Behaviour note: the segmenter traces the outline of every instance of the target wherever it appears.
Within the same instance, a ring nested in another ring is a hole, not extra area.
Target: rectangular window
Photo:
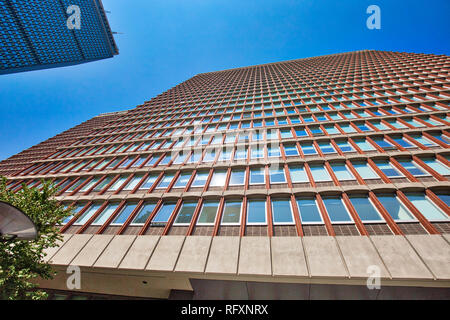
[[[134,189],[141,180],[143,177],[143,175],[136,175],[131,179],[123,189],[124,190],[129,191]]]
[[[297,156],[299,155],[297,147],[295,144],[286,144],[288,145],[283,145],[286,157],[287,156]]]
[[[117,208],[119,204],[120,203],[115,203],[113,204],[109,204],[96,218],[91,225],[95,226],[98,225],[103,225],[111,216]]]
[[[336,153],[336,151],[330,142],[318,142],[319,147],[324,154]]]
[[[419,211],[430,221],[446,221],[450,218],[443,212],[427,197],[422,193],[407,193],[406,196]]]
[[[435,159],[429,158],[425,159],[422,159],[422,161],[432,169],[444,176],[449,175],[450,175],[450,170],[447,166],[443,164],[439,161]]]
[[[374,146],[370,143],[364,139],[354,139],[355,144],[363,151],[372,151],[376,150]]]
[[[159,210],[150,223],[155,224],[165,224],[168,220],[173,212],[176,206],[176,203],[164,203]]]
[[[174,177],[173,173],[168,175],[165,175],[156,188],[159,189],[167,188],[170,184]]]
[[[218,170],[214,172],[209,186],[212,187],[224,187],[225,185],[226,178],[227,172],[225,171]]]
[[[174,184],[174,188],[182,188],[186,187],[186,186],[190,179],[192,175],[192,173],[190,172],[188,173],[184,173],[180,174],[178,178],[176,183]]]
[[[315,199],[311,198],[304,198],[300,199],[297,199],[297,203],[299,211],[301,218],[302,224],[321,224],[323,223],[320,212],[319,212]]]
[[[250,184],[264,184],[265,182],[265,169],[263,168],[260,168],[256,169],[251,169],[250,172]]]
[[[366,162],[356,162],[352,163],[353,166],[361,177],[364,179],[379,179],[379,177]]]
[[[332,169],[338,180],[342,181],[349,180],[355,180],[355,178],[347,168],[347,166],[343,163],[333,163],[329,165],[331,165]]]
[[[294,220],[292,210],[291,204],[290,200],[286,199],[275,199],[277,200],[272,200],[272,212],[273,222],[275,225],[284,224],[294,224]]]
[[[282,168],[278,168],[280,169],[270,169],[269,171],[270,183],[286,183],[286,179],[284,169]]]
[[[280,147],[278,146],[274,147],[268,147],[268,156],[271,157],[279,157],[281,156]]]
[[[265,225],[266,223],[266,201],[264,200],[249,200],[248,202],[247,217],[247,224],[250,225]]]
[[[74,225],[84,225],[95,213],[101,206],[101,204],[99,203],[94,203],[75,221]]]
[[[324,197],[323,200],[329,217],[332,223],[347,223],[352,222],[352,220],[341,198],[329,197]]]
[[[242,201],[225,201],[224,212],[223,210],[222,219],[222,225],[238,225],[240,224],[241,216],[242,205]]]
[[[135,209],[137,205],[137,203],[128,203],[130,204],[126,204],[124,207],[117,216],[116,216],[111,224],[112,225],[123,225],[131,214]]]
[[[310,168],[313,178],[316,182],[325,181],[330,181],[332,180],[331,177],[326,169],[323,165],[311,165]]]
[[[380,170],[388,177],[402,177],[403,175],[398,172],[387,160],[377,160],[379,161],[375,161],[375,163]]]
[[[230,181],[229,184],[230,186],[237,185],[243,185],[245,182],[245,170],[233,170],[231,173]]]
[[[197,202],[183,202],[183,203],[180,209],[174,222],[174,225],[189,225],[192,219],[194,213],[197,206]]]
[[[140,187],[139,189],[141,190],[150,189],[158,177],[159,176],[153,175],[151,177],[150,175]]]
[[[316,154],[317,154],[317,152],[313,144],[311,143],[302,143],[301,146],[302,150],[305,155]]]
[[[197,222],[197,225],[213,225],[215,221],[217,213],[219,202],[217,201],[205,201],[202,207],[200,215]]]
[[[410,173],[414,176],[421,176],[430,175],[424,171],[416,165],[413,161],[409,160],[397,160],[398,163]]]
[[[194,187],[202,187],[204,186],[209,175],[209,172],[198,172],[195,177],[193,182],[191,186]]]
[[[386,210],[392,217],[396,221],[417,221],[414,217],[407,209],[399,200],[395,195],[384,194],[376,196]]]
[[[291,167],[289,168],[291,179],[292,182],[295,183],[310,182],[309,181],[308,177],[305,171],[303,166],[294,166],[296,167]]]
[[[346,152],[351,152],[355,151],[351,145],[350,145],[348,141],[342,140],[338,141],[336,141],[336,143],[341,151],[345,153]]]
[[[350,196],[350,201],[358,214],[360,218],[363,222],[377,222],[384,221],[370,200],[367,196],[352,196],[351,198]]]

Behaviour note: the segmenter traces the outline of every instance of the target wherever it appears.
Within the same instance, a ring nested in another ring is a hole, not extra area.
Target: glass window
[[[174,210],[176,206],[176,203],[164,203],[161,207],[160,209],[151,222],[152,224],[165,223],[166,223]]]
[[[337,140],[336,143],[341,151],[344,152],[351,152],[355,151],[352,146],[347,142],[349,141],[341,140]]]
[[[385,140],[386,139],[380,138],[372,138],[372,140],[384,150],[393,150],[397,149],[397,148]]]
[[[286,157],[287,156],[295,156],[299,155],[297,147],[295,144],[286,144],[288,145],[284,145],[284,149]]]
[[[173,174],[168,174],[170,175],[165,175],[156,188],[160,189],[163,188],[167,188],[171,182],[173,180],[174,176]]]
[[[301,220],[303,224],[320,223],[322,223],[322,220],[321,215],[318,209],[315,199],[309,198],[303,198],[301,199],[297,199],[297,203],[300,214]]]
[[[335,153],[336,153],[336,151],[333,146],[332,146],[330,142],[319,142],[318,144],[321,150],[324,154]]]
[[[333,163],[329,165],[331,165],[332,169],[338,180],[342,181],[347,180],[355,180],[354,176],[351,173],[347,168],[347,166],[343,163]]]
[[[410,173],[414,176],[420,176],[429,175],[429,174],[425,172],[416,165],[413,161],[409,160],[397,160],[397,162],[401,165]]]
[[[224,187],[226,179],[227,172],[225,171],[219,170],[214,171],[209,187]]]
[[[154,175],[151,176],[150,175],[140,187],[139,189],[150,189],[150,188],[154,183],[156,180],[158,176]]]
[[[251,225],[254,224],[266,224],[266,201],[264,200],[249,200],[248,202],[247,219],[247,224]]]
[[[64,219],[62,223],[62,224],[66,224],[75,216],[85,207],[85,204],[77,204],[72,210],[72,214]]]
[[[129,182],[123,189],[124,190],[129,191],[134,189],[141,180],[143,177],[143,175],[137,175],[133,177]]]
[[[191,172],[187,173],[184,173],[180,174],[178,178],[176,184],[175,182],[174,188],[182,188],[186,187],[187,183],[188,183],[190,178],[191,178],[192,174]]]
[[[294,166],[296,167],[290,167],[289,169],[292,183],[310,182],[309,181],[308,177],[305,171],[303,166]]]
[[[381,195],[377,195],[378,200],[380,201],[383,206],[392,217],[396,221],[417,221],[414,217],[398,199],[395,195],[383,194]]]
[[[302,143],[301,146],[302,150],[305,155],[313,154],[317,154],[317,152],[313,144],[311,143]]]
[[[94,203],[75,221],[74,225],[84,225],[95,213],[101,206],[101,204],[99,203]]]
[[[112,204],[109,204],[96,218],[92,224],[93,225],[102,225],[107,221],[117,208],[119,204],[120,203],[116,203]]]
[[[231,175],[229,185],[243,185],[245,181],[245,170],[233,170],[231,173]]]
[[[377,166],[386,176],[391,177],[399,177],[404,176],[398,172],[387,160],[377,160],[379,161],[375,161],[375,163]]]
[[[349,214],[341,198],[329,197],[324,197],[323,200],[329,217],[332,223],[335,222],[339,223],[342,222],[352,222],[352,219],[351,219]]]
[[[272,215],[274,224],[293,224],[294,222],[290,200],[286,199],[275,199],[277,200],[272,200]]]
[[[197,202],[183,202],[183,203],[180,209],[174,222],[174,225],[189,225],[192,219],[194,213],[197,206]]]
[[[439,161],[435,159],[429,158],[425,158],[427,159],[422,159],[423,162],[437,172],[442,175],[450,175],[450,170],[447,166],[443,164]]]
[[[278,146],[274,147],[270,146],[272,147],[268,147],[268,156],[271,157],[280,157],[281,155],[280,151],[280,147]]]
[[[198,172],[195,177],[193,182],[191,186],[194,187],[202,187],[204,186],[209,175],[209,172]]]
[[[286,182],[285,173],[283,168],[278,168],[280,169],[269,169],[270,184],[271,183],[284,183]]]
[[[311,165],[310,168],[313,178],[316,182],[323,181],[330,181],[332,180],[328,172],[324,166],[322,165]]]
[[[396,143],[405,148],[414,148],[417,146],[415,146],[410,143],[405,139],[401,137],[396,137],[398,138],[393,137],[395,138],[392,138]]]
[[[147,203],[143,205],[139,212],[134,218],[130,225],[137,225],[144,224],[154,209],[156,205],[156,203]]]
[[[205,224],[214,224],[218,208],[219,201],[205,201],[202,207],[200,215],[197,222],[198,225]]]
[[[242,201],[225,201],[224,212],[223,210],[222,220],[222,224],[240,224],[241,215]]]
[[[352,204],[359,216],[362,221],[367,222],[374,222],[383,221],[382,217],[380,215],[373,205],[369,198],[366,196],[351,196],[350,200]]]
[[[250,184],[264,184],[265,182],[265,169],[263,168],[260,168],[256,169],[251,169],[250,172]]]
[[[450,194],[442,193],[436,193],[436,194],[446,205],[450,207]]]
[[[119,214],[116,216],[111,224],[114,225],[123,225],[134,210],[136,208],[137,204],[138,203],[129,203],[127,204],[126,204]]]
[[[356,162],[352,163],[353,166],[361,177],[364,179],[379,179],[379,177],[366,162]]]
[[[354,139],[355,144],[363,151],[372,151],[376,150],[374,146],[370,143],[368,142],[364,139]]]
[[[414,206],[430,221],[435,220],[448,220],[449,217],[443,212],[427,197],[422,193],[406,193],[407,198],[411,201]]]

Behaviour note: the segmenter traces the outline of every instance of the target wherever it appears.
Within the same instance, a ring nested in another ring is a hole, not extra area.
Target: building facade
[[[101,0],[34,0],[28,1],[0,0],[0,74],[4,74],[73,65],[112,57],[118,54],[118,50],[111,32]],[[67,9],[75,4],[79,9],[79,28],[68,28],[68,19],[72,23],[70,18],[75,11]]]
[[[61,273],[52,281],[41,281],[44,287],[66,291],[66,267],[72,264],[82,268],[82,292],[140,297],[174,298],[186,295],[192,298],[234,299],[399,298],[450,298],[450,209],[449,56],[440,55],[368,51],[359,51],[199,74],[134,109],[118,114],[56,149],[53,153],[36,160],[28,167],[8,176],[9,188],[19,192],[22,183],[38,187],[41,179],[50,179],[61,188],[57,199],[74,209],[74,215],[66,219],[61,229],[64,239],[60,247],[50,250],[46,259]],[[371,276],[381,280],[381,286],[371,290],[366,286]]]

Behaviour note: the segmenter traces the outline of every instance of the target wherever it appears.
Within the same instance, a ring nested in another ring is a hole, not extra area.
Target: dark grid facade
[[[10,188],[19,191],[23,182],[32,187],[40,184],[40,179],[50,179],[60,187],[59,200],[75,208],[75,216],[67,219],[61,231],[67,233],[148,235],[273,236],[442,234],[449,233],[449,148],[450,144],[449,123],[450,88],[448,56],[370,51],[361,51],[202,74],[188,80],[134,109],[107,119],[90,132],[78,137],[49,156],[38,159],[28,168],[10,176]]]
[[[102,4],[100,0],[32,0],[28,1],[14,0],[0,0],[0,74],[10,73],[65,66],[83,63],[112,57],[118,53],[118,49],[114,41]],[[69,16],[66,12],[67,8],[72,5],[76,5],[80,7],[81,28],[72,30],[67,27],[67,20]]]

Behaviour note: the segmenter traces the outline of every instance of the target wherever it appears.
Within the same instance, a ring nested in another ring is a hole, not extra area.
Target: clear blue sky
[[[401,0],[300,0],[296,1],[274,0],[166,0],[162,1],[140,0],[125,1],[113,0],[103,0],[105,9],[111,11],[108,17],[113,30],[125,33],[115,37],[121,54],[115,58],[76,66],[0,76],[0,159],[4,159],[101,113],[133,108],[198,73],[313,56],[365,49],[442,54],[450,54],[449,36],[450,32],[450,0],[411,1]],[[366,25],[366,7],[376,3],[381,9],[381,30],[367,30]]]

